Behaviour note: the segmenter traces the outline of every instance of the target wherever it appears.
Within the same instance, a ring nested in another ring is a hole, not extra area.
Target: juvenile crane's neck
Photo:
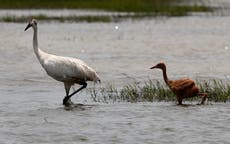
[[[169,85],[169,80],[167,76],[166,67],[163,67],[162,69],[163,73],[163,77],[166,84]]]

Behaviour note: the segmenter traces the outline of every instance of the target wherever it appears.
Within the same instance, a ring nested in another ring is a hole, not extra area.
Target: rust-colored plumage
[[[188,98],[196,96],[202,96],[202,99],[201,104],[205,104],[204,103],[208,95],[206,94],[208,93],[201,93],[199,92],[199,88],[196,86],[194,81],[188,78],[184,79],[174,80],[169,80],[167,76],[166,70],[166,66],[165,64],[161,62],[154,66],[149,69],[152,69],[157,68],[162,70],[163,72],[163,77],[165,82],[168,86],[173,92],[177,97],[178,104],[181,105],[184,98]]]

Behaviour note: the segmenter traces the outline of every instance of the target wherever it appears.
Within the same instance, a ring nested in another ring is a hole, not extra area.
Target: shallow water
[[[140,103],[136,104],[124,103],[112,104],[104,105],[102,104],[79,106],[69,111],[64,110],[62,107],[56,106],[42,106],[41,108],[15,112],[1,111],[1,117],[3,118],[1,121],[1,143],[67,143],[106,143],[110,144],[117,143],[128,143],[132,144],[145,143],[174,143],[178,144],[189,143],[202,143],[206,144],[215,143],[229,143],[228,137],[229,137],[230,126],[228,124],[230,120],[229,117],[229,107],[225,104],[220,104],[201,106],[194,106],[180,107],[170,103]]]
[[[0,144],[15,143],[113,143],[229,143],[230,131],[229,104],[222,104],[213,103],[212,105],[198,106],[194,104],[183,107],[176,106],[174,102],[168,103],[112,103],[108,104],[92,102],[89,94],[84,91],[75,96],[72,101],[85,104],[69,110],[64,109],[61,103],[65,92],[62,84],[48,77],[38,62],[33,52],[32,45],[32,30],[24,32],[26,24],[0,23],[0,99]],[[102,86],[111,83],[118,87],[137,81],[143,82],[149,79],[162,79],[162,72],[149,70],[150,67],[160,61],[165,61],[168,67],[168,74],[171,79],[188,76],[197,79],[208,79],[217,78],[229,81],[230,71],[229,63],[230,59],[230,17],[206,17],[190,16],[192,17],[166,18],[137,21],[126,21],[119,23],[39,23],[39,45],[41,49],[54,54],[79,58],[83,60],[97,70],[102,80]],[[95,86],[90,83],[89,88]]]

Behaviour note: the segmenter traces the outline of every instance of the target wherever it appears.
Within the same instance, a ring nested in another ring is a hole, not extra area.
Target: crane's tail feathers
[[[101,82],[101,81],[98,75],[96,73],[94,80],[95,83],[99,82],[100,84]]]
[[[99,83],[97,82],[101,83],[101,80],[99,79],[93,82],[97,83]]]

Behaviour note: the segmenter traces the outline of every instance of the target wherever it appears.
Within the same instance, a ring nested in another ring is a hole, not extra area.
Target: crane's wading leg
[[[179,96],[177,96],[178,105],[182,105],[182,98]]]
[[[68,100],[75,94],[83,89],[87,87],[87,83],[85,82],[81,84],[83,86],[81,87],[77,90],[71,94],[69,95],[68,96],[69,91],[70,87],[67,86],[67,88],[65,83],[65,88],[69,90],[68,91],[66,91],[67,96],[66,94],[66,96],[63,100],[63,105],[68,105]],[[68,93],[67,93],[67,92],[68,92]]]
[[[202,98],[201,104],[202,106],[205,102],[208,96],[208,94],[206,93],[199,93],[199,96],[202,96]]]
[[[72,85],[71,83],[64,83],[64,85],[66,93],[66,97],[69,96],[69,92]],[[70,104],[72,103],[70,99],[66,101],[65,105],[67,105],[67,103]],[[63,104],[64,104],[64,103],[63,102]]]

